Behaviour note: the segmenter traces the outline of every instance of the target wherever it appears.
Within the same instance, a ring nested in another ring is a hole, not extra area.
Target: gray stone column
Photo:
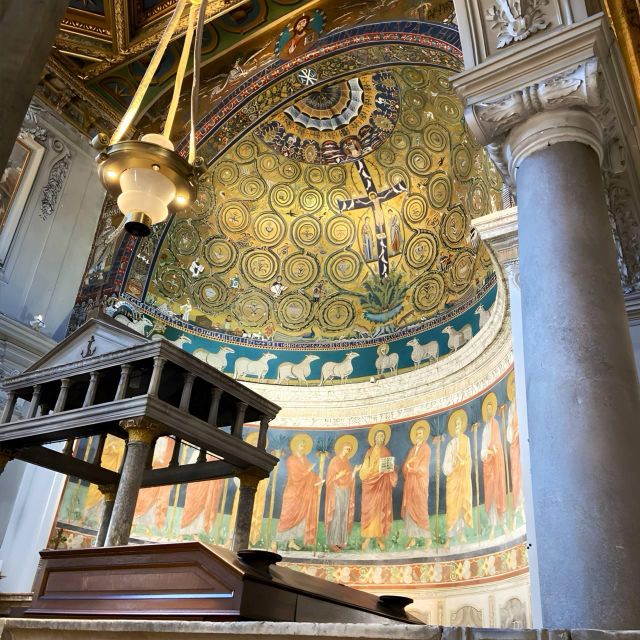
[[[560,142],[526,156],[519,164],[517,187],[520,224],[520,269],[529,430],[537,545],[534,551],[539,575],[543,626],[551,627],[577,626],[587,628],[640,629],[640,550],[638,546],[640,507],[637,497],[640,480],[638,453],[640,449],[640,395],[598,158],[593,149],[579,142]]]
[[[148,395],[157,396],[158,394],[163,369],[166,363],[166,358],[155,356],[154,359],[154,363],[151,377],[148,390]]]
[[[270,420],[267,416],[261,416],[257,444],[257,449],[265,450],[267,445],[267,440],[269,424]]]
[[[32,397],[26,417],[27,419],[34,418],[39,407],[40,401],[41,389],[41,385],[35,385],[33,389],[33,393]]]
[[[191,395],[196,375],[188,371],[185,375],[184,385],[182,391],[180,402],[179,406],[180,410],[188,413],[190,404]]]
[[[54,409],[54,413],[58,413],[64,411],[68,394],[68,392],[71,382],[70,378],[64,378],[60,380],[61,384],[60,389],[58,396]]]
[[[90,379],[86,394],[83,403],[83,407],[88,407],[92,406],[94,402],[98,384],[100,376],[100,372],[91,372]]]
[[[211,401],[209,413],[207,422],[212,426],[217,427],[218,425],[217,420],[220,401],[222,394],[222,390],[214,386],[211,391]]]
[[[245,413],[248,406],[246,402],[240,401],[236,403],[236,411],[235,420],[231,430],[231,434],[236,437],[242,438],[243,427],[245,418]]]
[[[112,512],[111,519],[105,541],[105,546],[127,545],[134,517],[135,507],[151,445],[160,432],[157,426],[147,418],[142,418],[124,420],[120,423],[121,427],[127,431],[128,435],[124,462]]]
[[[30,0],[28,6],[21,0],[3,0],[0,4],[0,41],[2,45],[2,55],[0,59],[0,120],[3,124],[0,136],[0,175],[2,174],[20,129],[21,125],[58,30],[59,24],[68,5],[68,0]]]
[[[17,400],[16,391],[10,391],[7,395],[6,403],[3,408],[2,414],[0,418],[0,424],[2,424],[10,422],[14,412]]]
[[[131,372],[131,365],[127,364],[123,364],[121,367],[121,372],[119,381],[114,400],[121,400],[125,398],[128,387],[129,379]]]
[[[116,487],[111,485],[109,486],[100,486],[99,488],[104,498],[104,504],[100,526],[96,539],[95,546],[98,547],[104,547],[113,511],[116,493]]]
[[[249,541],[254,504],[255,496],[257,488],[260,478],[250,474],[246,474],[239,477],[240,481],[238,506],[233,541],[233,550],[236,551],[249,548]]]

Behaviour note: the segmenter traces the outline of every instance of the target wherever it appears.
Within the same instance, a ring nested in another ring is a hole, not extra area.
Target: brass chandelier
[[[133,236],[148,236],[153,225],[163,222],[170,214],[186,209],[196,199],[198,179],[205,167],[203,158],[196,157],[195,128],[198,102],[202,41],[206,11],[207,0],[178,0],[175,8],[142,79],[126,112],[112,136],[102,133],[94,138],[93,144],[100,152],[96,159],[100,180],[109,194],[117,200],[118,207],[125,217],[125,230]],[[187,29],[163,132],[143,135],[139,140],[123,139],[135,119],[146,93],[185,11],[189,5]],[[171,140],[171,135],[192,44],[193,48],[193,77],[191,95],[189,150],[187,160],[177,153]]]

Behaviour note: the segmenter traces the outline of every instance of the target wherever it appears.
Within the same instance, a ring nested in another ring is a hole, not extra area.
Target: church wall
[[[34,101],[25,119],[17,145],[25,144],[31,154],[27,163],[18,167],[18,174],[4,179],[12,178],[10,187],[18,185],[12,198],[3,202],[6,219],[0,238],[0,312],[26,325],[37,315],[43,316],[45,325],[41,332],[58,340],[64,336],[68,319],[89,253],[104,194],[93,164],[94,153],[86,139]]]

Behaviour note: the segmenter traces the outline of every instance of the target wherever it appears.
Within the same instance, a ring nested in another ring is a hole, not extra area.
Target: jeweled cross
[[[353,200],[338,201],[338,207],[341,212],[369,208],[373,211],[375,227],[378,269],[380,278],[384,280],[389,274],[389,262],[387,236],[384,215],[381,204],[394,198],[407,190],[406,182],[401,181],[388,188],[378,191],[364,160],[360,159],[355,162],[357,170],[366,191],[367,195]]]

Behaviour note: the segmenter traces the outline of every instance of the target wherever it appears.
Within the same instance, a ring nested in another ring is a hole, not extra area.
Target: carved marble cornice
[[[480,237],[491,249],[496,260],[504,270],[519,261],[518,246],[518,219],[516,206],[476,218],[472,222],[473,227],[477,230]]]

